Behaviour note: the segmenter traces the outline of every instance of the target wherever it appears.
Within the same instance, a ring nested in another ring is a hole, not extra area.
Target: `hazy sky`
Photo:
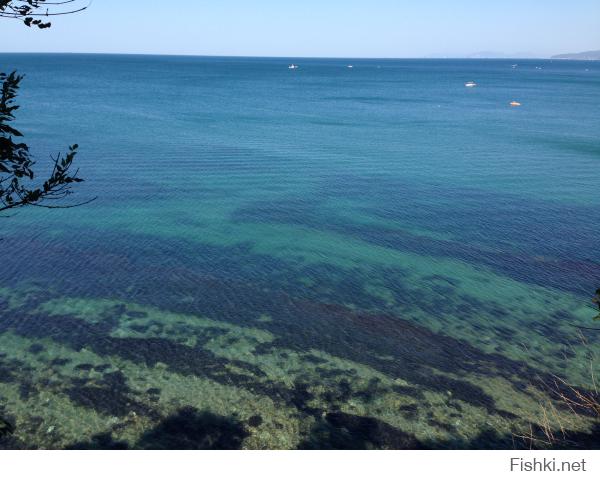
[[[25,28],[20,22],[0,19],[0,51],[39,52],[95,52],[217,55],[379,57],[461,56],[481,51],[495,51],[509,54],[528,53],[543,56],[567,52],[600,49],[600,0],[410,0],[253,0],[219,0],[210,2],[202,0],[94,0],[89,10],[78,15],[53,19],[53,29],[41,31]]]

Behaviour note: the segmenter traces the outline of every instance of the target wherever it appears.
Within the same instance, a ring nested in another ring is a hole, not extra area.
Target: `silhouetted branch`
[[[59,16],[77,13],[87,9],[91,4],[91,0],[87,1],[85,6],[78,6],[85,2],[81,0],[66,0],[58,1],[36,0],[0,0],[0,17],[16,19],[22,20],[27,27],[36,26],[41,29],[49,28],[52,22],[45,22],[38,17],[46,17]]]
[[[77,153],[78,144],[72,145],[65,156],[59,154],[52,159],[53,165],[52,172],[41,186],[34,188],[25,183],[34,180],[33,166],[36,164],[29,154],[29,146],[24,143],[15,143],[13,138],[22,137],[22,133],[9,124],[14,120],[14,112],[19,108],[15,101],[19,87],[23,77],[14,72],[8,75],[0,73],[1,90],[0,105],[0,212],[11,210],[28,205],[46,208],[72,208],[90,203],[93,199],[85,202],[69,205],[55,205],[46,203],[62,200],[71,194],[72,185],[83,181],[78,175],[78,170],[72,171],[72,166]]]

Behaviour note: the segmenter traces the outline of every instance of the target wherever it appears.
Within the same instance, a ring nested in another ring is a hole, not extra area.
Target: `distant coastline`
[[[570,53],[557,55],[552,57],[552,59],[563,60],[579,60],[596,61],[600,60],[600,50],[593,51],[589,51],[577,53]]]

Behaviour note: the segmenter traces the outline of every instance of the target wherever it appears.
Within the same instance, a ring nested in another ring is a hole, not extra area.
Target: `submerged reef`
[[[112,300],[58,297],[34,288],[22,294],[4,293],[4,306],[0,315],[0,418],[9,418],[0,425],[1,448],[146,449],[207,449],[268,448],[337,449],[511,448],[517,446],[540,448],[594,448],[597,419],[586,409],[575,411],[564,400],[576,396],[566,383],[560,386],[541,364],[486,352],[473,345],[388,314],[361,311],[340,305],[304,300],[287,305],[285,315],[273,307],[245,325]],[[288,323],[293,308],[298,310],[298,325]],[[593,391],[578,387],[578,391],[593,395]],[[571,358],[580,355],[575,348]],[[548,434],[555,440],[549,445]]]

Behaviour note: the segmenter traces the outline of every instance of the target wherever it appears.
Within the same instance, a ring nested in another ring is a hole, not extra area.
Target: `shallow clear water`
[[[534,431],[534,446],[546,447],[544,429],[558,432],[556,446],[595,446],[593,417],[569,410],[556,394],[556,377],[592,393],[598,341],[590,299],[600,282],[599,117],[600,63],[594,62],[521,61],[515,70],[511,61],[403,60],[295,60],[301,68],[290,72],[285,59],[0,54],[0,70],[25,72],[18,121],[43,169],[49,154],[79,142],[82,183],[73,201],[99,197],[93,204],[69,210],[28,210],[1,222],[0,317],[0,416],[17,425],[15,435],[0,440],[6,448],[122,447],[149,448],[453,448],[510,447]],[[463,85],[472,79],[479,85],[472,90]]]

